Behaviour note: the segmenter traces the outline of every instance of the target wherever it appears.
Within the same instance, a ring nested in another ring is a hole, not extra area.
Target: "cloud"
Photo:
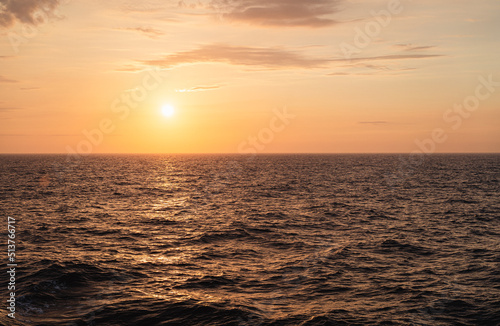
[[[436,47],[434,46],[414,46],[414,45],[410,43],[411,44],[396,44],[395,46],[399,48],[403,48],[404,51],[419,51],[431,49]]]
[[[343,66],[346,70],[342,71],[335,71],[326,75],[333,76],[363,76],[386,75],[398,75],[403,74],[408,71],[416,70],[416,68],[411,67],[407,67],[395,65],[390,66],[386,65],[379,65],[363,63],[356,63],[352,64],[348,64]]]
[[[362,124],[373,124],[375,125],[386,124],[389,122],[385,121],[361,121],[357,123]]]
[[[0,83],[16,83],[19,81],[15,80],[9,79],[0,75]]]
[[[0,134],[0,136],[7,137],[70,137],[81,136],[81,134],[48,134],[28,133],[24,133],[18,134],[6,133],[4,134]]]
[[[142,1],[131,0],[125,1],[121,0],[119,5],[120,10],[127,13],[156,13],[161,12],[166,10],[164,9],[170,10],[178,6],[174,1],[169,2],[169,1],[160,0],[152,1],[154,0]],[[170,2],[171,6],[168,6]]]
[[[14,107],[6,107],[0,106],[0,116],[2,120],[9,120],[13,119],[12,116],[16,114],[16,111],[21,111],[22,109]]]
[[[211,90],[216,89],[222,87],[219,85],[214,85],[212,86],[200,86],[192,87],[187,89],[183,89],[175,90],[175,92],[181,92],[179,93],[188,92],[194,92]]]
[[[160,59],[141,61],[143,64],[168,68],[182,64],[203,63],[226,63],[235,65],[250,66],[262,66],[271,69],[304,68],[319,68],[324,67],[331,60],[320,58],[312,58],[296,52],[287,50],[280,48],[271,48],[236,46],[221,44],[211,44],[209,45],[204,45],[194,50],[177,52],[172,54],[167,55]]]
[[[20,90],[35,90],[40,89],[40,87],[21,87]]]
[[[354,66],[359,67],[376,70],[379,70],[386,71],[391,70],[388,66],[380,65],[369,64],[365,64],[361,63],[362,64],[357,64]]]
[[[402,67],[394,61],[417,59],[427,59],[432,58],[443,57],[446,55],[440,54],[429,54],[419,53],[419,51],[435,48],[435,46],[415,46],[412,44],[401,44],[394,44],[394,46],[403,51],[396,54],[392,54],[366,57],[338,58],[330,61],[339,63],[346,62],[346,64],[340,67],[346,67],[348,71],[338,71],[328,74],[329,76],[368,75],[396,75],[417,69],[413,67]],[[383,64],[374,64],[373,61],[387,61]]]
[[[34,25],[37,25],[43,19],[43,15],[38,15],[43,11],[47,15],[52,15],[57,7],[61,4],[62,0],[0,0],[0,27],[8,28],[18,22]]]
[[[20,110],[19,108],[11,107],[0,107],[0,113],[7,112],[15,111]]]
[[[128,65],[124,65],[121,67],[114,70],[120,72],[125,72],[136,73],[144,69],[144,68],[137,67],[136,65],[130,64],[126,64]]]
[[[218,12],[221,18],[230,21],[262,26],[277,27],[312,27],[314,28],[332,26],[338,22],[328,17],[328,15],[338,12],[337,5],[341,0],[213,0],[210,4],[212,8]]]
[[[346,62],[359,65],[371,61],[391,61],[409,59],[425,59],[445,56],[440,54],[429,54],[407,53],[354,58],[325,58],[308,56],[300,52],[289,50],[279,47],[256,47],[238,46],[223,44],[207,44],[199,47],[193,50],[175,52],[156,59],[138,61],[142,66],[130,65],[122,68],[121,71],[130,71],[134,72],[145,69],[143,65],[152,66],[157,66],[163,68],[171,68],[176,66],[185,64],[208,63],[224,63],[242,66],[256,66],[263,67],[267,69],[292,69],[300,68],[305,69],[326,68],[332,64]],[[394,70],[379,66],[364,64],[365,68],[372,70],[390,70]],[[352,73],[334,73],[330,75],[346,75]],[[367,73],[363,72],[362,74],[374,74],[371,72]],[[397,70],[412,70],[412,68]]]
[[[377,75],[376,73],[360,72],[362,73],[356,72],[335,72],[327,74],[329,76],[366,76]]]
[[[392,55],[387,55],[367,57],[351,58],[346,58],[334,59],[331,61],[338,62],[353,62],[370,61],[387,60],[391,60],[414,59],[422,59],[429,58],[442,57],[445,55],[437,54],[396,54]]]
[[[134,27],[132,28],[125,28],[115,29],[117,30],[132,31],[140,33],[150,38],[154,39],[165,34],[163,31],[150,27]]]

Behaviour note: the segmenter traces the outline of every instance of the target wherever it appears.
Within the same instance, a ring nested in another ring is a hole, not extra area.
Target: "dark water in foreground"
[[[6,243],[7,215],[17,218],[16,324],[6,317],[7,282],[6,253],[1,264],[2,312],[0,323],[11,325],[473,325],[499,325],[500,318],[500,155],[429,155],[404,178],[385,177],[401,166],[398,155],[292,155],[259,156],[250,161],[242,156],[187,156],[96,156],[84,158],[72,171],[53,173],[65,167],[66,156],[0,156],[0,192],[2,219],[2,242]]]

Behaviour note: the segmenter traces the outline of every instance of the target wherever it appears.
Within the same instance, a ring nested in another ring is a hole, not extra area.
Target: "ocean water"
[[[7,247],[1,269],[3,309],[0,323],[4,325],[407,325],[500,325],[500,155],[427,155],[417,164],[404,163],[406,155],[261,155],[254,157],[229,155],[95,155],[68,162],[65,155],[2,155],[0,159],[0,195],[3,244],[7,242],[7,215],[16,218],[16,321],[7,317]]]

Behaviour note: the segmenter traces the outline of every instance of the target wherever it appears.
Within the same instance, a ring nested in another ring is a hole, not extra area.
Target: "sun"
[[[166,104],[168,105],[164,105],[161,109],[161,112],[163,116],[168,117],[172,117],[175,113],[175,109],[172,105]]]

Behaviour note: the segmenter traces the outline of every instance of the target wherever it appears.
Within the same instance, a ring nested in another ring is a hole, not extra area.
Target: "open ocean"
[[[500,325],[500,155],[426,155],[422,163],[410,167],[401,161],[408,155],[347,155],[259,155],[252,158],[236,155],[92,155],[67,164],[65,155],[0,155],[0,196],[4,252],[0,270],[3,306],[0,325],[209,325]],[[7,215],[16,219],[16,322],[7,316]]]

